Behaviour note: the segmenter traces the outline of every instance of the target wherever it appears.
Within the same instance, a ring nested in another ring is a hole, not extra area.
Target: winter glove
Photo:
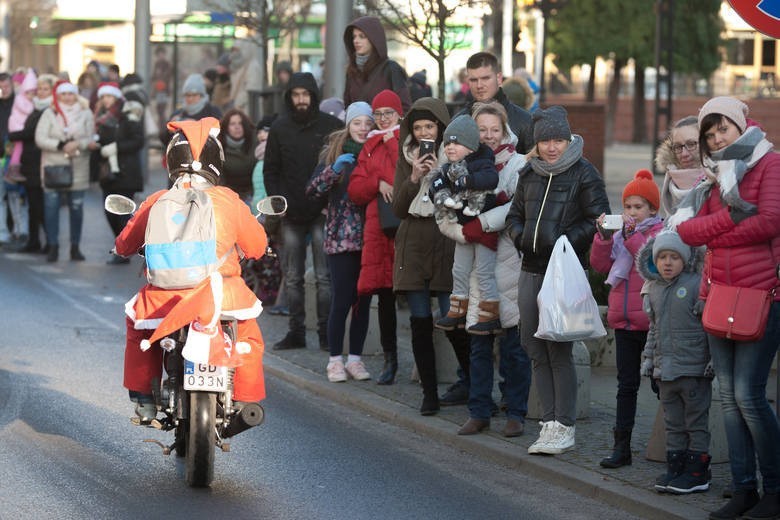
[[[651,378],[651,387],[652,391],[656,394],[657,399],[661,400],[660,399],[660,389],[658,385],[658,380],[654,378]]]
[[[711,359],[706,366],[704,370],[704,377],[709,378],[714,378],[715,376],[714,370]]]
[[[506,192],[502,191],[496,195],[496,206],[500,206],[503,205],[511,200],[511,197]]]
[[[337,157],[331,168],[335,173],[341,173],[347,164],[354,164],[356,159],[354,154],[350,153],[346,153]]]
[[[463,175],[455,180],[453,184],[457,191],[462,191],[470,188],[470,175]]]
[[[484,233],[482,227],[481,222],[477,217],[463,225],[463,234],[466,240],[470,243],[478,243]]]
[[[695,316],[701,317],[703,314],[704,309],[705,305],[705,300],[699,300],[701,299],[697,300],[693,307],[692,311]]]
[[[641,375],[647,377],[651,377],[652,379],[654,368],[654,364],[652,358],[645,358],[642,363],[641,368]]]
[[[756,207],[750,210],[744,211],[733,206],[729,206],[729,216],[736,226],[737,225],[748,217],[756,215],[758,212]]]

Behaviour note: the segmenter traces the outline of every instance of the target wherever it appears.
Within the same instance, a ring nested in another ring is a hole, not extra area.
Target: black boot
[[[58,246],[56,245],[49,245],[48,248],[46,261],[51,263],[52,262],[56,262],[58,259]]]
[[[742,518],[748,520],[759,520],[776,518],[780,518],[780,493],[776,492],[773,493],[764,491],[764,494],[756,505],[747,511],[742,516]]]
[[[738,518],[756,505],[760,499],[757,490],[754,489],[750,490],[733,490],[732,497],[723,507],[716,511],[710,513],[709,518],[712,520],[730,520]]]
[[[708,490],[710,485],[709,470],[709,466],[711,458],[708,453],[704,452],[687,451],[685,461],[685,469],[683,473],[669,482],[667,486],[667,491],[676,494],[687,494],[695,492],[703,492]]]
[[[83,261],[86,259],[80,251],[79,246],[75,244],[71,244],[70,255],[70,259],[73,261]]]
[[[393,385],[398,367],[397,352],[384,352],[384,363],[382,371],[377,381],[377,384],[382,385]]]
[[[685,460],[686,451],[682,450],[675,450],[671,451],[667,451],[667,471],[656,478],[655,489],[660,492],[664,492],[668,491],[668,484],[683,473],[685,468]]]
[[[421,415],[435,415],[439,410],[438,387],[436,369],[435,353],[433,343],[433,326],[432,317],[419,318],[410,316],[410,322],[412,338],[412,350],[423,390],[423,399],[420,411]]]
[[[611,456],[603,459],[600,463],[601,467],[612,469],[632,464],[630,443],[631,443],[632,430],[623,430],[613,429],[614,439],[614,448]]]

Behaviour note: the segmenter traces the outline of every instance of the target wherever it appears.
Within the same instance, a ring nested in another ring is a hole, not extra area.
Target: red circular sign
[[[747,23],[760,32],[775,39],[780,38],[780,0],[728,0],[732,7]]]

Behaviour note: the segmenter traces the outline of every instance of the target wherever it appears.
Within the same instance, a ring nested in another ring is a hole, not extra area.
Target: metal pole
[[[503,0],[502,27],[502,36],[501,55],[502,73],[508,77],[512,75],[513,71],[513,48],[512,46],[514,30],[513,19],[514,21],[514,8],[515,2],[512,0]]]
[[[347,54],[344,48],[343,37],[344,32],[352,16],[352,0],[326,0],[326,6],[327,12],[326,25],[325,60],[325,71],[322,98],[335,97],[342,98],[345,86],[345,73],[347,65]]]
[[[150,80],[151,72],[151,48],[150,43],[151,29],[150,0],[136,0],[135,5],[135,72],[142,77],[145,92],[151,93],[151,84]],[[143,178],[148,179],[149,164],[148,155],[148,143],[145,142],[141,157],[141,162]]]
[[[546,92],[545,63],[547,44],[547,37],[548,19],[550,15],[550,11],[549,0],[541,0],[540,7],[543,19],[542,40],[542,48],[540,68],[539,101],[541,107],[546,101]]]

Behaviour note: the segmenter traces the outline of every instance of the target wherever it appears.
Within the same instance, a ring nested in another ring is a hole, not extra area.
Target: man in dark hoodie
[[[285,261],[285,286],[290,313],[288,334],[273,346],[275,350],[305,348],[305,308],[304,275],[306,255],[307,235],[311,235],[311,248],[317,288],[318,329],[320,348],[327,351],[326,329],[330,302],[330,281],[323,249],[324,206],[306,198],[305,189],[318,161],[319,153],[328,135],[344,125],[335,117],[319,111],[319,93],[312,73],[292,73],[284,99],[287,111],[271,125],[267,141],[263,175],[267,195],[284,195],[288,202],[288,209],[282,220],[282,231]]]
[[[344,43],[349,56],[345,89],[343,99],[345,107],[356,101],[364,101],[370,104],[375,96],[380,92],[387,89],[391,90],[399,96],[405,114],[412,103],[405,70],[395,61],[388,59],[386,36],[379,18],[371,16],[365,16],[355,20],[346,27],[344,34]]]
[[[489,52],[478,52],[467,59],[466,70],[469,93],[465,107],[452,118],[465,114],[470,115],[474,102],[482,102],[497,101],[506,109],[511,130],[518,137],[517,151],[526,154],[534,147],[531,115],[524,109],[512,103],[503,92],[501,85],[503,80],[497,57]]]

